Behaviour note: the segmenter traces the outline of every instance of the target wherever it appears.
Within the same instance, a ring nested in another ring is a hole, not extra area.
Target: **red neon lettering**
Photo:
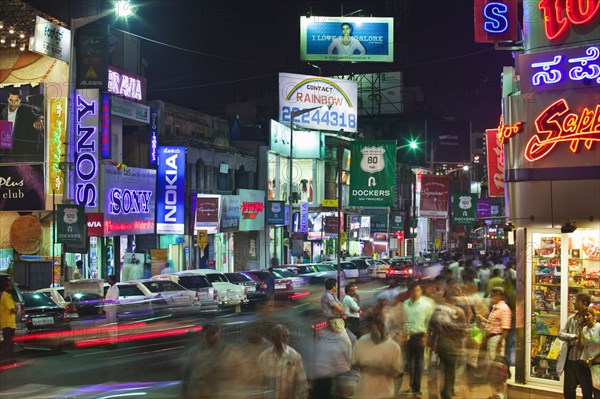
[[[505,125],[502,120],[502,116],[501,115],[499,125],[497,129],[498,131],[497,135],[500,145],[503,145],[506,140],[521,131],[522,122],[518,122],[513,125]]]
[[[591,110],[586,108],[578,115],[575,113],[569,113],[570,110],[565,99],[561,99],[548,106],[537,118],[535,123],[537,134],[532,137],[527,144],[525,150],[525,157],[529,162],[534,162],[544,158],[550,154],[558,143],[565,142],[570,142],[570,150],[574,153],[578,152],[579,142],[582,141],[586,149],[590,150],[594,142],[600,141],[600,104],[596,105],[595,110]],[[544,139],[540,139],[540,135],[546,135]]]
[[[569,22],[575,25],[583,25],[593,20],[600,12],[600,0],[541,0],[538,4],[538,8],[542,11],[544,20],[545,31],[548,39],[553,40],[558,38],[564,34],[569,26]]]
[[[262,212],[264,209],[264,204],[261,202],[243,202],[241,208],[241,212],[245,220],[246,219],[255,219],[258,213]]]

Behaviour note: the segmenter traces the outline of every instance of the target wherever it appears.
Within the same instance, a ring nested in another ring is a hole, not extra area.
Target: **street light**
[[[294,119],[299,116],[313,111],[318,109],[327,110],[331,109],[331,105],[326,104],[326,105],[319,106],[306,109],[302,109],[291,112],[290,117],[290,143],[289,162],[288,166],[289,170],[289,182],[288,180],[289,188],[288,201],[290,208],[290,220],[289,231],[291,234],[293,222],[293,207],[292,196],[293,188],[292,190],[293,168],[293,155]],[[290,256],[289,254],[290,263],[292,263],[291,246],[290,247]]]

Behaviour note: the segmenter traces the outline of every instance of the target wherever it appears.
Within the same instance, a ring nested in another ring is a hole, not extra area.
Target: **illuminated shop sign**
[[[518,40],[517,0],[497,0],[493,1],[487,0],[476,0],[474,5],[475,37],[475,41],[481,43],[487,42],[514,41]]]
[[[501,115],[499,125],[497,128],[497,135],[499,143],[503,145],[506,140],[511,137],[520,132],[522,128],[523,122],[518,122],[513,125],[504,125],[502,116]]]
[[[101,114],[101,153],[102,159],[111,159],[111,137],[110,114],[110,95],[106,93],[102,93]]]
[[[521,80],[524,92],[535,91],[564,90],[574,88],[583,88],[600,85],[600,46],[584,46],[554,51],[520,55],[519,60]]]
[[[530,138],[525,147],[524,156],[529,162],[536,162],[546,157],[561,143],[569,143],[569,148],[572,153],[576,153],[584,148],[590,151],[595,142],[600,141],[600,103],[592,109],[585,108],[581,111],[575,112],[570,108],[565,99],[559,99],[542,111],[535,120],[536,133]]]
[[[152,107],[150,115],[150,149],[149,164],[155,166],[157,165],[158,156],[157,152],[158,144],[158,110]]]
[[[102,165],[103,173],[104,201],[103,205],[104,213],[104,236],[111,236],[125,234],[154,234],[155,197],[154,188],[156,186],[156,171],[151,169],[132,168],[128,167],[120,169],[113,165]]]
[[[542,12],[545,32],[548,39],[554,40],[559,38],[568,32],[568,28],[572,25],[584,25],[592,21],[595,21],[600,13],[600,1],[596,0],[541,0],[538,4],[538,9]]]
[[[108,72],[109,79],[108,84],[108,91],[111,93],[121,97],[136,101],[145,101],[146,93],[146,80],[144,77],[138,76],[130,72],[124,71],[109,65]]]
[[[48,169],[50,186],[49,188],[55,194],[63,194],[64,184],[64,173],[60,168],[60,163],[64,161],[65,152],[63,147],[66,140],[67,114],[67,98],[49,98],[49,118]]]
[[[159,155],[157,175],[158,186],[157,187],[157,210],[156,214],[157,230],[157,234],[184,234],[185,206],[185,181],[186,147],[159,147],[158,151]]]
[[[99,108],[99,91],[96,89],[79,89],[76,94],[76,135],[75,140],[76,156],[75,165],[76,179],[74,200],[77,205],[84,205],[89,210],[96,210],[98,206],[98,170],[99,166],[98,159],[98,132],[99,118],[98,114]]]
[[[265,192],[261,190],[238,189],[238,193],[241,205],[239,224],[239,231],[259,231],[263,229],[265,220],[264,214],[265,206],[264,204],[265,200]]]
[[[241,214],[244,219],[256,219],[258,214],[264,211],[264,206],[263,202],[243,202],[241,206]]]
[[[307,202],[304,202],[300,204],[300,222],[298,230],[300,232],[307,232],[308,230],[308,211],[309,207]]]

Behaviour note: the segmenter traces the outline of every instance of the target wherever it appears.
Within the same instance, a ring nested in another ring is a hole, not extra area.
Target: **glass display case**
[[[529,378],[559,381],[560,377],[556,370],[558,356],[562,342],[558,338],[559,331],[565,324],[568,316],[574,312],[575,296],[580,293],[590,294],[592,301],[591,307],[598,311],[600,307],[600,250],[598,246],[600,240],[598,231],[581,230],[573,233],[565,234],[534,232],[530,233],[529,248],[527,252],[529,277],[531,282],[530,291],[530,300],[528,312],[530,316],[529,353],[531,360]]]

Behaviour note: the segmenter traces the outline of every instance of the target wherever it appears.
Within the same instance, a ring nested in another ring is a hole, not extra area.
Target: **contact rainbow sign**
[[[310,129],[356,132],[357,128],[357,84],[353,81],[294,74],[280,73],[279,78],[280,102],[279,121],[283,123],[290,123],[292,113],[306,109],[317,107],[321,105],[329,105],[330,109],[317,109],[294,118],[294,124]]]

